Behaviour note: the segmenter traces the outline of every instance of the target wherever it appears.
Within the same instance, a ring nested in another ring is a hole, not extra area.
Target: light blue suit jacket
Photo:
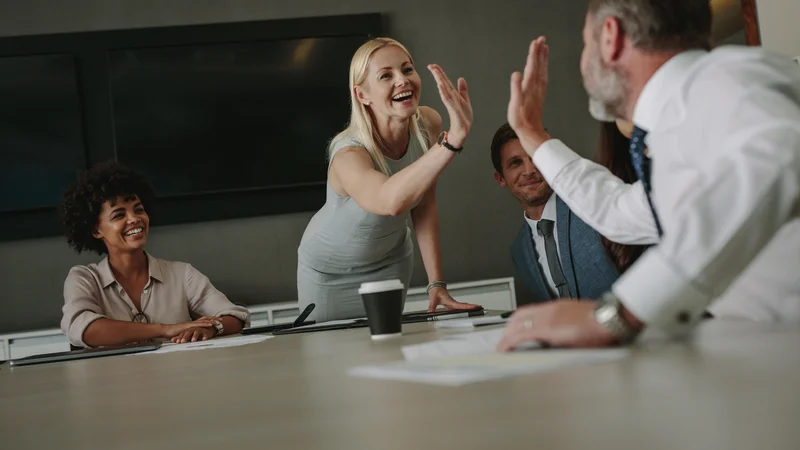
[[[567,281],[571,297],[596,299],[609,290],[614,281],[619,277],[619,272],[607,254],[598,233],[575,215],[561,199],[556,197],[556,225],[562,270]],[[518,275],[525,283],[534,296],[534,302],[546,302],[552,299],[543,270],[549,270],[540,266],[530,227],[526,221],[521,227],[511,247],[511,256]]]

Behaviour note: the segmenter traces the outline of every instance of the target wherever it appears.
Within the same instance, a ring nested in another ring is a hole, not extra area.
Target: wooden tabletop
[[[0,438],[4,449],[70,450],[99,449],[354,449],[683,449],[724,450],[797,449],[800,444],[800,334],[799,327],[713,321],[702,324],[693,340],[635,349],[630,357],[620,362],[572,368],[454,388],[403,382],[365,379],[346,375],[349,367],[403,359],[400,346],[434,339],[442,333],[429,324],[406,325],[400,340],[373,343],[366,328],[281,336],[253,345],[156,355],[119,356],[22,367],[0,366]]]

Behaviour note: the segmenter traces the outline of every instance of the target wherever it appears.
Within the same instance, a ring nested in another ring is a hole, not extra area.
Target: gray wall
[[[505,120],[510,72],[523,68],[529,41],[542,33],[548,37],[551,48],[551,87],[547,102],[546,125],[584,155],[593,153],[599,127],[586,112],[587,102],[578,70],[585,2],[557,0],[408,0],[401,2],[386,0],[225,0],[73,0],[57,4],[50,0],[0,1],[0,35],[14,35],[99,30],[375,12],[386,14],[390,35],[409,46],[423,74],[423,103],[435,107],[447,119],[431,76],[424,68],[430,62],[440,64],[452,79],[461,75],[469,81],[476,121],[466,149],[444,173],[439,182],[439,197],[444,274],[452,282],[514,275],[507,248],[522,220],[521,210],[510,195],[495,185],[487,147],[494,131]],[[307,213],[154,228],[147,248],[158,257],[192,262],[235,302],[249,304],[296,300],[295,276],[296,248],[312,212]],[[96,255],[74,255],[61,237],[0,243],[0,333],[59,325],[62,282],[71,265],[96,261]],[[412,285],[424,285],[427,281],[418,255]]]
[[[798,18],[800,18],[800,3],[796,0],[757,0],[757,10],[761,42],[764,48],[775,52],[782,53],[793,58],[800,57],[800,30],[797,25]]]

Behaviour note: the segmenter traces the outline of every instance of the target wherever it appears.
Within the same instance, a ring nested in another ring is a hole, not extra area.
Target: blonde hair
[[[355,93],[355,87],[363,83],[367,75],[367,70],[371,57],[376,51],[386,47],[393,46],[400,48],[414,63],[409,51],[399,42],[390,38],[381,37],[369,40],[356,51],[351,61],[349,73],[349,82],[351,105],[351,114],[348,126],[331,140],[328,150],[329,159],[336,143],[346,138],[354,138],[367,150],[375,166],[384,174],[391,175],[386,159],[381,149],[381,140],[374,125],[372,117],[364,104],[360,102]],[[410,129],[421,145],[424,151],[428,151],[429,139],[427,132],[421,124],[421,115],[418,109],[410,120]]]

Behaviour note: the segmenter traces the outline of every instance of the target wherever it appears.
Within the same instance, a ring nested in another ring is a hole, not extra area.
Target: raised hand
[[[511,77],[510,94],[507,116],[509,124],[517,134],[524,149],[531,155],[542,143],[550,138],[543,125],[542,115],[543,105],[548,83],[548,56],[549,50],[544,37],[539,37],[531,43],[525,67],[524,73],[514,72]]]
[[[468,92],[467,84],[465,79],[461,78],[457,79],[458,89],[455,88],[444,72],[437,64],[432,64],[428,66],[436,81],[440,96],[447,110],[449,117],[450,129],[448,132],[448,140],[450,144],[456,147],[462,147],[469,133],[473,120],[473,111]]]

